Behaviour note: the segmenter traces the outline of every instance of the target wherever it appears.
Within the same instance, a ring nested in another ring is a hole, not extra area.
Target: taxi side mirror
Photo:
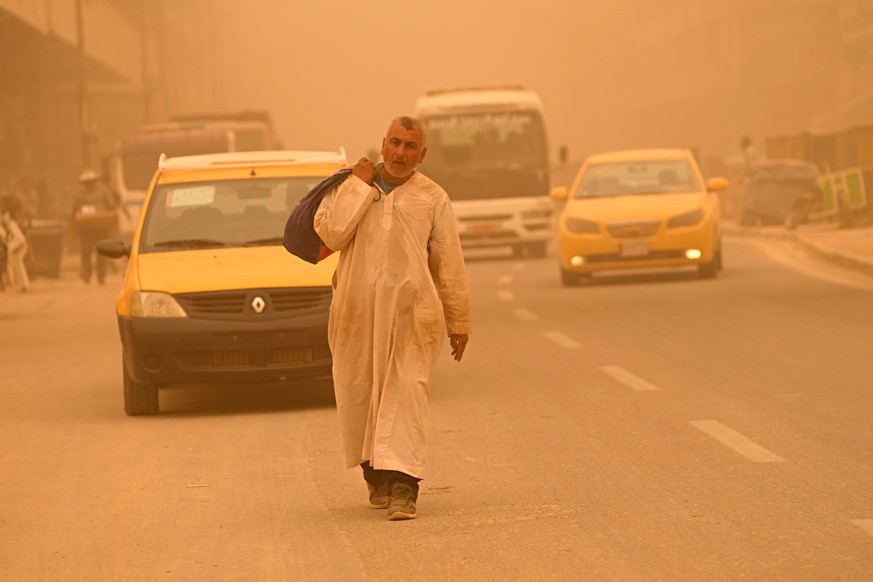
[[[97,245],[97,252],[101,255],[115,259],[130,255],[131,249],[129,245],[119,240],[107,240],[100,240]]]
[[[722,191],[728,188],[729,182],[725,178],[721,177],[711,177],[707,182],[707,190],[711,192],[715,192]]]
[[[550,192],[550,198],[555,201],[563,201],[567,199],[568,195],[568,191],[567,187],[563,186],[553,188]]]

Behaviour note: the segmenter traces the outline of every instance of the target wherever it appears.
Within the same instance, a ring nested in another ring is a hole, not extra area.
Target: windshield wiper
[[[226,243],[221,241],[210,239],[180,239],[176,240],[168,240],[155,243],[151,246],[158,247],[221,247],[226,246]]]
[[[245,246],[264,246],[277,244],[281,244],[285,241],[283,236],[276,236],[265,238],[252,240],[241,243]]]

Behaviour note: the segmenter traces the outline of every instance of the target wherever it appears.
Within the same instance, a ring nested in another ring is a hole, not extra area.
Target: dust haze
[[[417,97],[434,88],[520,83],[540,94],[544,105],[551,159],[556,160],[558,148],[567,145],[572,163],[598,151],[643,146],[686,146],[708,155],[737,156],[739,138],[747,134],[762,147],[768,136],[841,131],[848,125],[873,121],[870,4],[856,0],[621,0],[602,2],[560,0],[495,2],[457,0],[413,2],[331,0],[320,2],[268,0],[192,0],[185,2],[123,0],[38,4],[0,0],[0,101],[3,105],[0,169],[9,181],[28,174],[50,180],[55,188],[73,181],[83,165],[109,156],[118,140],[136,133],[145,124],[163,122],[179,114],[261,109],[273,115],[284,147],[298,149],[345,149],[352,160],[378,146],[389,119],[412,110]]]
[[[849,75],[837,35],[825,32],[838,30],[838,3],[817,1],[764,2],[736,1],[509,2],[505,3],[455,1],[416,3],[331,1],[311,3],[264,0],[255,4],[224,0],[214,3],[210,16],[214,79],[213,108],[262,107],[273,111],[289,148],[332,148],[343,144],[352,158],[377,145],[387,119],[411,110],[416,98],[429,88],[519,82],[539,92],[543,98],[552,154],[559,145],[568,145],[573,160],[602,149],[660,145],[693,147],[723,155],[733,153],[740,135],[748,134],[759,140],[769,133],[804,132],[816,116],[841,100],[836,83],[840,74]]]

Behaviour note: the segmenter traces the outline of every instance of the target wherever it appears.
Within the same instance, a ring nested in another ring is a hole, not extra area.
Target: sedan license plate
[[[648,255],[649,251],[647,241],[630,241],[621,243],[621,257],[639,257]]]

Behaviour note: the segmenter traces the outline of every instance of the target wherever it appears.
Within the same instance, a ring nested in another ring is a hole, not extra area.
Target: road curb
[[[795,231],[779,230],[769,230],[750,227],[730,226],[722,226],[723,234],[727,235],[754,238],[769,238],[783,240],[796,241],[808,252],[815,257],[833,264],[856,271],[865,275],[873,277],[873,263],[869,260],[840,250],[813,240],[807,235]]]
[[[849,268],[869,276],[873,277],[873,262],[850,254],[844,253],[827,246],[808,239],[803,236],[799,236],[795,239],[811,254],[819,258],[843,267]]]

